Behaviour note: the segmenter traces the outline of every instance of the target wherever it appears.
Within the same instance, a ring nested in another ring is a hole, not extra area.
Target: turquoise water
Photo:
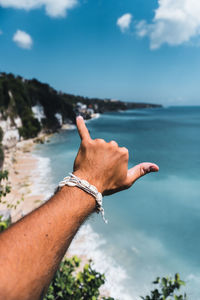
[[[157,163],[161,169],[158,174],[150,174],[140,180],[129,190],[104,198],[105,213],[109,221],[108,225],[104,224],[100,216],[93,216],[87,221],[98,235],[98,239],[104,240],[104,245],[99,246],[106,256],[110,257],[126,272],[127,278],[122,284],[131,299],[136,299],[150,289],[150,283],[158,276],[172,275],[176,272],[180,273],[182,278],[187,282],[187,292],[190,299],[200,300],[199,292],[200,282],[200,107],[168,107],[170,108],[138,110],[105,114],[98,119],[87,122],[92,138],[103,138],[107,141],[116,140],[120,146],[124,146],[129,149],[130,159],[130,167],[140,162],[149,161]],[[50,159],[51,177],[52,188],[72,169],[73,161],[80,142],[76,129],[56,134],[52,137],[50,143],[37,147],[36,154]],[[129,299],[125,295],[119,294],[119,299]],[[120,273],[115,275],[120,278]]]

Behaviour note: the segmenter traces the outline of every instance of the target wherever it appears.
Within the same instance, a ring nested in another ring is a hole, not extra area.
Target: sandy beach
[[[34,177],[36,173],[40,163],[38,158],[32,154],[35,144],[34,139],[30,139],[24,141],[18,142],[16,146],[12,148],[4,150],[5,157],[4,162],[3,169],[9,171],[8,182],[9,186],[11,186],[11,192],[4,198],[1,200],[6,200],[6,204],[0,204],[0,210],[7,209],[7,205],[17,206],[16,209],[12,208],[10,210],[13,223],[42,204],[45,199],[45,195],[41,194],[37,194],[34,188]],[[40,176],[39,172],[37,176]]]

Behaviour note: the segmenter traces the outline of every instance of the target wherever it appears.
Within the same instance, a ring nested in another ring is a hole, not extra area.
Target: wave
[[[101,114],[99,113],[95,113],[92,118],[92,119],[96,119],[100,118]]]
[[[76,125],[72,124],[65,123],[67,124],[63,124],[61,128],[61,130],[72,130],[76,129]]]
[[[185,280],[186,284],[186,292],[189,300],[190,299],[199,299],[199,294],[200,278],[200,274],[189,274],[186,278]]]
[[[87,225],[83,225],[74,239],[68,251],[68,255],[76,255],[82,258],[92,259],[95,269],[100,272],[105,274],[106,280],[105,285],[101,289],[102,294],[110,294],[112,297],[123,300],[133,300],[133,297],[128,294],[124,284],[128,276],[125,270],[120,266],[117,263],[111,256],[107,255],[105,250],[102,248],[106,245],[106,240],[104,239],[97,233],[93,230],[90,224],[85,224]]]
[[[32,191],[30,195],[41,195],[39,194],[45,195],[45,200],[48,200],[53,193],[54,191],[54,186],[52,182],[52,175],[51,177],[52,172],[50,164],[50,158],[46,157],[42,157],[36,154],[33,154],[33,157],[36,158],[37,162],[37,166],[36,167],[32,172],[33,183],[33,187]]]
[[[98,119],[102,116],[101,115],[100,113],[97,113],[93,114],[91,119],[85,120],[85,123],[89,123],[94,120],[97,119]]]

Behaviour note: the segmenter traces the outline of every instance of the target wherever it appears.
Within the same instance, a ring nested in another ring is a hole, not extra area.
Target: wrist
[[[99,214],[100,212],[105,223],[107,223],[107,221],[104,216],[104,211],[102,197],[102,193],[97,189],[98,185],[94,186],[94,184],[90,179],[90,182],[88,182],[88,176],[79,171],[75,171],[77,172],[69,173],[69,176],[66,176],[59,184],[59,189],[60,189],[66,186],[70,187],[77,187],[81,190],[82,190],[88,194],[89,194],[95,199],[96,209]]]
[[[97,180],[93,177],[92,178],[92,174],[88,174],[87,172],[84,172],[80,170],[76,170],[78,171],[74,171],[73,174],[81,179],[83,179],[87,181],[88,181],[92,186],[93,184],[102,195],[104,190],[103,188],[103,184],[99,183],[101,182]]]

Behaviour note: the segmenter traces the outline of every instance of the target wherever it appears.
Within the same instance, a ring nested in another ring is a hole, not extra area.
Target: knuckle
[[[117,142],[116,142],[112,140],[112,141],[109,142],[109,143],[111,146],[118,147],[118,146]]]
[[[86,140],[82,140],[81,146],[85,149],[87,146],[87,141]]]
[[[87,145],[90,146],[93,144],[93,140],[92,139],[88,139],[90,140],[87,140]]]
[[[122,147],[121,149],[120,147],[120,152],[125,155],[128,155],[129,153],[128,149],[124,147]]]
[[[97,139],[93,140],[98,144],[101,145],[105,144],[105,140],[101,139]]]
[[[128,161],[129,157],[129,152],[127,148],[123,147],[121,148],[120,149],[120,153],[123,158],[127,161]]]
[[[86,139],[82,140],[81,146],[84,150],[88,148],[92,145],[92,140],[89,140]]]

